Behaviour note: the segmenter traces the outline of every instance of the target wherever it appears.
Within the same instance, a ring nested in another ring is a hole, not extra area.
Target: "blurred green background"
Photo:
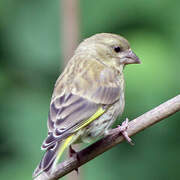
[[[42,154],[40,147],[42,142],[46,135],[47,131],[46,124],[50,100],[54,84],[62,69],[63,60],[62,51],[63,44],[61,40],[60,32],[61,30],[60,1],[56,0],[33,0],[29,1],[23,0],[1,0],[0,3],[0,179],[9,179],[18,180],[31,179],[32,173],[34,169],[40,161]],[[142,65],[130,65],[125,69],[126,89],[126,106],[124,116],[116,122],[118,124],[126,117],[132,119],[180,93],[180,59],[179,55],[180,47],[180,1],[176,0],[167,0],[163,1],[153,0],[149,1],[137,0],[132,1],[122,0],[90,0],[82,0],[79,2],[80,8],[80,41],[85,38],[100,32],[110,32],[120,34],[124,36],[130,41],[132,48],[141,59]],[[132,147],[126,143],[119,145],[83,166],[81,179],[88,180],[94,179],[113,180],[117,179],[136,180],[159,180],[180,179],[180,138],[179,134],[180,130],[180,112],[171,117],[136,135],[133,139],[137,145]]]

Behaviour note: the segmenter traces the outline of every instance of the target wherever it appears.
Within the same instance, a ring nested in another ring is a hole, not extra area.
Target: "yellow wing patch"
[[[88,120],[83,123],[85,124],[83,124],[74,131],[77,131],[81,129],[89,124],[103,114],[106,110],[101,107],[96,111],[97,112],[93,114]]]

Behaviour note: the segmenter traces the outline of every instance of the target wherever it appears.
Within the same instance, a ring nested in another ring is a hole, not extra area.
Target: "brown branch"
[[[61,177],[76,169],[82,165],[93,159],[99,155],[103,153],[114,146],[122,142],[124,139],[120,134],[118,129],[116,127],[113,134],[109,136],[103,138],[86,148],[78,152],[79,159],[78,160],[74,157],[70,158],[67,160],[59,164],[58,165],[56,169],[53,173],[49,175],[45,173],[43,173],[36,178],[36,180],[56,180]],[[180,110],[180,95],[178,95],[153,109],[149,111],[135,119],[129,122],[129,126],[127,132],[129,136],[131,136],[139,132],[156,123],[166,118]]]

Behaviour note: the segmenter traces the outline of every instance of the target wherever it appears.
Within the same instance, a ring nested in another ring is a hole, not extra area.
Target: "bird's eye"
[[[122,50],[121,49],[119,46],[115,46],[117,47],[114,47],[114,51],[117,53],[118,53]]]

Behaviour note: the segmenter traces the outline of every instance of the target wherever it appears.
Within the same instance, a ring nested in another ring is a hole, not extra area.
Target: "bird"
[[[125,86],[123,70],[126,65],[131,64],[141,64],[140,60],[135,53],[131,50],[129,42],[123,37],[119,35],[110,33],[98,33],[82,41],[74,52],[74,54],[57,80],[55,84],[50,104],[47,126],[48,128],[48,134],[41,147],[45,152],[43,157],[33,174],[34,178],[43,172],[52,173],[55,169],[65,149],[69,147],[69,155],[72,156],[76,153],[72,146],[73,144],[80,143],[89,143],[99,137],[108,135],[112,131],[112,126],[118,116],[121,116],[124,110],[125,102]],[[126,132],[128,125],[128,120],[126,119],[119,128],[121,129],[122,133],[129,143],[131,141]]]

